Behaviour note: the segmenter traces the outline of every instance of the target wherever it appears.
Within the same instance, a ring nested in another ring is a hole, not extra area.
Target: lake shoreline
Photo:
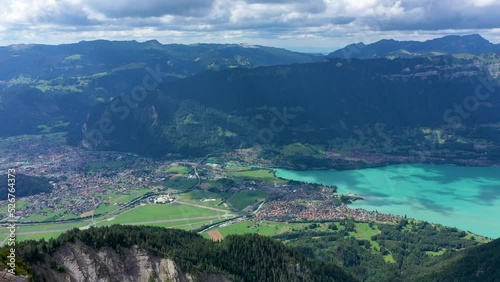
[[[318,171],[327,170],[344,171],[386,167],[396,165],[418,165],[422,164],[433,165],[450,165],[464,167],[500,167],[500,163],[491,161],[470,159],[449,160],[441,159],[427,159],[429,160],[415,161],[396,161],[392,160],[372,162],[363,161],[359,161],[347,163],[337,163],[326,166],[315,166],[307,167],[303,165],[278,165],[279,169],[283,169],[299,171]],[[347,161],[344,158],[343,161]]]
[[[461,166],[454,164],[439,165],[433,164],[399,164],[382,167],[351,170],[314,170],[304,171],[280,169],[274,169],[276,176],[285,179],[338,187],[337,194],[355,193],[365,199],[348,204],[352,208],[359,208],[380,213],[397,215],[454,227],[492,238],[500,237],[500,224],[494,216],[500,207],[500,171],[498,166]]]

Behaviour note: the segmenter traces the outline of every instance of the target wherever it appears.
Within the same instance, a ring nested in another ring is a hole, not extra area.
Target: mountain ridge
[[[485,39],[480,34],[462,35],[450,35],[425,41],[398,41],[391,39],[384,39],[370,44],[358,43],[350,44],[329,54],[328,57],[333,58],[341,58],[348,59],[357,58],[361,59],[376,58],[411,57],[433,56],[445,54],[458,54],[462,53],[475,54],[500,52],[500,44],[494,44]]]
[[[165,69],[179,75],[187,76],[206,69],[221,69],[238,66],[243,67],[254,67],[264,65],[299,63],[319,61],[324,59],[315,55],[290,51],[286,49],[256,45],[251,48],[243,44],[162,44],[155,40],[140,42],[134,40],[127,41],[93,40],[66,44],[55,45],[33,44],[18,44],[0,47],[0,62],[5,68],[0,73],[0,80],[9,80],[20,75],[36,77],[40,79],[47,79],[62,75],[66,76],[73,75],[93,74],[109,70],[126,64],[142,62],[159,64]],[[40,72],[39,69],[46,69],[50,72]],[[65,72],[57,71],[64,68]]]

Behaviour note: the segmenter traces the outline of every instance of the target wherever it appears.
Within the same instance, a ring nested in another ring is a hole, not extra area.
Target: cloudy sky
[[[385,38],[393,38],[399,40],[423,40],[450,34],[465,34],[478,33],[494,43],[500,43],[500,0],[274,0],[0,0],[0,45],[23,43],[40,43],[51,44],[77,42],[83,40],[101,39],[146,41],[154,38],[163,43],[192,43],[203,42],[226,43],[248,43],[282,47],[302,51],[327,52],[354,42],[370,43]]]

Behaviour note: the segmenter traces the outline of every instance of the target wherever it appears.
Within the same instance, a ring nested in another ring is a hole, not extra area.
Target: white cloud
[[[299,0],[145,0],[141,1],[123,0],[110,1],[96,0],[4,0],[0,5],[0,45],[25,42],[49,43],[70,42],[100,38],[109,39],[133,39],[140,40],[157,39],[163,42],[193,43],[198,41],[229,42],[240,40],[249,43],[301,48],[309,46],[333,49],[350,43],[363,41],[369,43],[383,38],[410,39],[425,39],[452,33],[479,33],[498,43],[500,38],[500,1],[496,0],[314,0],[307,1]]]
[[[496,4],[498,4],[498,0],[466,0],[467,4],[475,6],[482,7],[490,6]]]
[[[214,0],[180,0],[176,1],[168,0],[150,0],[146,1],[128,0],[115,0],[111,1],[95,0],[88,0],[85,2],[87,7],[97,12],[113,18],[132,17],[159,17],[165,15],[201,16],[209,12],[213,4]]]

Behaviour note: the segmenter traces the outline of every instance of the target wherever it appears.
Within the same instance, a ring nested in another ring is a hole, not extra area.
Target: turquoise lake
[[[398,215],[459,228],[463,230],[469,230],[478,234],[494,238],[500,237],[500,167],[466,167],[447,165],[411,165],[394,165],[385,167],[343,171],[293,171],[276,169],[276,175],[286,179],[330,185],[337,185],[339,193],[355,193],[363,196],[365,200],[355,202],[349,206],[353,208],[359,208]]]

